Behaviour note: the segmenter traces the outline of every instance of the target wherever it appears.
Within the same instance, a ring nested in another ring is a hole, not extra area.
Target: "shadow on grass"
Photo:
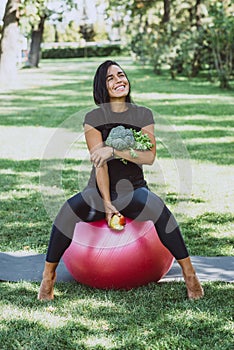
[[[211,142],[203,143],[199,145],[196,144],[187,146],[188,151],[192,159],[193,159],[215,163],[219,165],[233,165],[234,163],[234,143],[230,141],[231,142],[219,143],[215,143]]]
[[[5,170],[0,175],[0,183],[2,192],[1,207],[1,220],[0,224],[1,230],[1,250],[4,251],[31,249],[35,249],[39,252],[44,252],[47,246],[52,223],[42,199],[42,191],[40,187],[43,183],[44,177],[49,178],[52,187],[54,178],[64,192],[62,198],[55,195],[48,195],[48,201],[51,205],[52,214],[55,217],[58,211],[65,200],[81,190],[89,177],[89,170],[85,171],[82,167],[80,172],[79,166],[86,166],[87,161],[73,160],[64,160],[64,164],[59,160],[44,160],[44,166],[47,165],[44,172],[40,174],[40,160],[20,161],[15,161],[7,159],[0,159],[0,168]],[[59,161],[59,166],[64,165],[62,169],[55,167]],[[73,171],[74,166],[79,168]]]
[[[144,93],[152,93],[175,94],[198,95],[204,96],[211,95],[216,95],[233,96],[233,90],[223,90],[219,88],[216,84],[213,84],[205,78],[197,77],[199,78],[190,79],[183,77],[179,77],[173,81],[170,77],[165,71],[162,75],[157,75],[153,73],[151,68],[144,68],[138,65],[130,70],[129,76],[131,84],[136,92],[140,93],[144,90]]]
[[[36,127],[41,126],[45,127],[52,128],[60,127],[63,122],[68,118],[77,112],[78,110],[77,106],[72,106],[66,107],[57,105],[57,107],[53,107],[47,106],[38,108],[36,107],[22,108],[22,110],[13,112],[13,111],[6,112],[4,116],[1,119],[1,125],[8,126],[16,126],[20,127],[25,126],[34,126]],[[83,130],[82,123],[76,125],[77,126],[75,131],[79,131]],[[84,104],[81,108],[85,108]]]
[[[199,138],[203,139],[204,138],[210,140],[208,139],[213,139],[217,138],[217,141],[219,141],[219,138],[224,137],[233,136],[233,131],[228,129],[216,129],[208,130],[204,129],[203,131],[196,130],[186,131],[180,131],[180,135],[184,141],[185,140],[188,139],[192,141],[194,139]]]
[[[217,256],[223,256],[227,255],[228,247],[230,248],[229,255],[233,255],[234,239],[233,235],[219,236],[219,231],[222,226],[227,226],[233,224],[234,220],[234,215],[231,213],[222,214],[218,213],[208,212],[194,218],[190,218],[181,223],[181,228],[191,254],[194,255]]]
[[[86,110],[90,106],[94,106],[92,94],[92,82],[85,79],[79,80],[79,76],[76,81],[68,83],[65,81],[58,84],[57,79],[54,86],[49,85],[47,86],[35,87],[31,89],[2,93],[2,106],[4,109],[1,114],[1,125],[28,126],[58,127],[61,123],[75,113],[81,113],[82,110]],[[76,126],[75,130],[81,130],[82,128],[83,118]]]
[[[29,89],[10,92],[2,93],[4,109],[10,109],[2,112],[1,125],[30,125],[57,126],[62,122],[65,115],[68,116],[76,112],[78,108],[87,108],[87,106],[93,105],[92,87],[93,77],[96,70],[97,66],[103,60],[96,59],[88,59],[44,61],[41,70],[26,71],[25,78],[31,80],[35,77],[38,79],[37,86]],[[160,76],[153,75],[151,68],[144,68],[135,64],[128,58],[119,59],[129,70],[129,76],[132,81],[133,90],[140,95],[143,92],[147,94],[152,92],[156,93],[196,95],[195,99],[191,95],[192,103],[184,102],[182,96],[173,100],[173,95],[169,95],[167,99],[163,98],[155,102],[155,98],[147,99],[147,103],[150,108],[155,108],[158,114],[173,116],[199,115],[202,114],[213,116],[232,115],[233,106],[221,101],[217,103],[215,99],[208,103],[199,100],[199,94],[204,100],[204,96],[214,95],[225,96],[232,96],[232,92],[220,90],[218,87],[200,78],[191,80],[186,79],[172,81],[166,73]],[[48,86],[44,81],[48,80]],[[12,113],[12,108],[15,109]]]
[[[2,324],[1,338],[4,350],[10,349],[13,343],[15,348],[52,350],[57,349],[117,349],[121,350],[170,349],[196,349],[229,350],[232,342],[232,326],[231,322],[232,306],[232,284],[218,283],[204,283],[205,293],[204,299],[192,302],[186,300],[185,285],[176,281],[175,283],[153,284],[128,291],[106,291],[94,289],[73,283],[69,283],[56,285],[55,292],[56,298],[53,303],[42,303],[36,300],[37,284],[16,284],[2,283],[2,300],[9,313],[4,315],[4,320]]]
[[[45,88],[41,91],[37,90],[30,93],[17,92],[17,95],[12,94],[12,99],[4,103],[4,111],[1,112],[1,125],[27,126],[34,126],[57,127],[67,118],[75,113],[84,110],[95,108],[92,96],[86,89],[81,87],[81,90],[76,92],[77,87],[75,86],[72,88],[69,83],[69,88],[62,85],[56,88],[56,93],[51,94],[51,88]],[[175,104],[171,103],[166,105],[156,103],[151,100],[144,104],[156,111],[155,118],[157,123],[157,116],[160,115],[164,116],[172,123],[176,125],[185,125],[212,126],[233,127],[234,123],[232,118],[233,112],[233,105],[228,105],[224,103],[207,105],[207,103],[197,102],[193,104]],[[198,115],[208,116],[208,119],[193,117]],[[191,116],[191,119],[182,118]],[[67,90],[61,92],[62,89]]]
[[[192,103],[187,102],[181,104],[179,98],[173,104],[173,100],[165,104],[150,100],[149,101],[150,106],[156,113],[160,115],[167,116],[169,120],[172,120],[176,125],[180,125],[184,122],[186,124],[208,126],[233,126],[233,104],[218,103],[214,103],[208,104],[203,101],[195,101]],[[229,117],[229,123],[225,124],[222,117]],[[189,119],[182,117],[190,117]],[[198,118],[200,115],[200,119]]]
[[[190,159],[193,159],[206,162],[207,163],[211,162],[220,165],[234,165],[234,147],[232,141],[228,142],[222,142],[218,143],[208,142],[200,144],[195,143],[193,144],[187,144],[186,148],[189,155]],[[161,157],[162,159],[167,158],[171,158],[171,154],[170,154],[168,149],[163,146],[159,140],[157,152],[159,160]]]
[[[206,201],[201,198],[195,197],[190,197],[178,196],[178,193],[174,192],[168,192],[166,195],[165,202],[173,205],[178,203],[179,202],[185,202],[199,203],[203,203]]]
[[[207,79],[207,76],[189,79],[179,75],[176,80],[171,79],[169,72],[162,70],[161,74],[157,75],[153,73],[153,68],[147,65],[143,66],[133,61],[130,56],[126,57],[121,56],[114,58],[122,67],[126,71],[134,89],[138,89],[139,80],[144,86],[144,91],[149,92],[155,92],[155,90],[161,93],[176,93],[197,94],[206,95],[210,93],[219,95],[222,94],[232,96],[232,91],[224,90],[226,91],[221,90],[218,85],[211,82]],[[79,75],[86,75],[87,78],[91,83],[98,65],[108,59],[107,57],[89,57],[91,58],[59,59],[47,59],[41,60],[41,71],[47,71],[50,76],[57,76],[61,77],[62,75],[74,78],[74,81],[79,81]]]
[[[44,350],[65,349],[90,349],[90,347],[83,347],[80,339],[96,335],[95,332],[89,327],[85,327],[82,323],[71,321],[67,321],[65,326],[48,327],[46,324],[42,325],[40,321],[32,321],[24,319],[16,319],[8,322],[1,334],[1,340],[3,344],[2,350],[17,349],[33,350],[38,349]],[[17,333],[12,332],[13,328]]]

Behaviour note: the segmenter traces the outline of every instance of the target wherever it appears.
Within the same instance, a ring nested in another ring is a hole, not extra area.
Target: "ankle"
[[[41,283],[37,298],[39,299],[37,300],[53,300],[54,298],[54,287],[55,279],[49,279],[43,278],[42,282]]]
[[[191,276],[195,276],[196,274],[196,272],[192,264],[190,257],[185,258],[180,260],[177,260],[177,261],[181,267],[183,274],[183,275],[187,277]]]
[[[45,272],[44,270],[43,275],[43,280],[48,280],[49,281],[54,279],[56,274],[55,272]]]
[[[196,272],[194,268],[192,269],[182,269],[183,275],[185,277],[189,277],[187,278],[192,277],[196,276]]]
[[[43,279],[46,280],[53,280],[56,276],[56,270],[58,263],[54,263],[46,262],[45,265],[43,273]]]

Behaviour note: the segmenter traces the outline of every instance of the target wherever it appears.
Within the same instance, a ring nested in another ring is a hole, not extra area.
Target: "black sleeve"
[[[155,124],[154,119],[152,111],[148,108],[141,106],[136,106],[132,111],[131,121],[132,125],[135,125],[135,127],[140,129],[148,125]]]
[[[144,111],[143,114],[144,117],[142,119],[142,127],[152,124],[154,124],[155,123],[152,111],[151,110],[147,108],[143,108]]]
[[[99,110],[101,109],[94,109],[86,114],[84,120],[83,125],[86,124],[88,124],[95,128],[99,130],[102,125],[105,124],[103,120],[103,115],[102,111]]]

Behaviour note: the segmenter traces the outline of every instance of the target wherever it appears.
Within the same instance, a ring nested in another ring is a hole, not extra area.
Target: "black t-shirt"
[[[143,106],[129,105],[128,110],[120,113],[113,112],[109,109],[97,108],[86,114],[84,124],[88,124],[95,128],[101,132],[103,141],[105,142],[112,128],[121,125],[127,128],[131,128],[137,131],[146,126],[154,123],[154,119],[151,110]],[[129,161],[125,164],[119,159],[112,159],[107,162],[110,181],[110,189],[114,191],[116,190],[116,184],[119,183],[118,191],[125,191],[133,187],[135,189],[139,187],[146,186],[146,182],[143,173],[142,166]],[[95,170],[93,167],[88,185],[93,187],[96,186]]]

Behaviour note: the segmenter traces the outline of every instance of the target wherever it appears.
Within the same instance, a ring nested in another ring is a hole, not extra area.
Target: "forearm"
[[[151,150],[144,151],[140,151],[134,150],[134,152],[136,155],[136,157],[133,157],[131,154],[130,150],[126,150],[120,151],[116,149],[114,149],[114,156],[117,158],[122,158],[128,161],[130,161],[137,164],[145,164],[149,165],[153,164],[153,163],[155,159],[155,152],[154,152]]]
[[[85,135],[88,148],[90,152],[90,159],[93,164],[95,168],[97,185],[101,194],[103,201],[106,219],[109,225],[111,219],[114,214],[119,214],[118,210],[113,206],[111,202],[110,191],[110,182],[108,170],[107,162],[113,155],[113,151],[112,147],[103,147],[103,142],[101,132],[90,126],[87,123],[85,126]]]
[[[98,187],[101,193],[105,210],[106,219],[109,225],[110,225],[110,221],[113,215],[115,214],[120,215],[119,211],[112,205],[110,195],[110,184],[108,170],[107,164],[106,163],[101,167],[96,167],[96,179]]]
[[[96,181],[100,192],[104,201],[105,202],[109,202],[111,201],[110,196],[110,182],[109,177],[107,164],[106,163],[101,167],[96,167]]]

